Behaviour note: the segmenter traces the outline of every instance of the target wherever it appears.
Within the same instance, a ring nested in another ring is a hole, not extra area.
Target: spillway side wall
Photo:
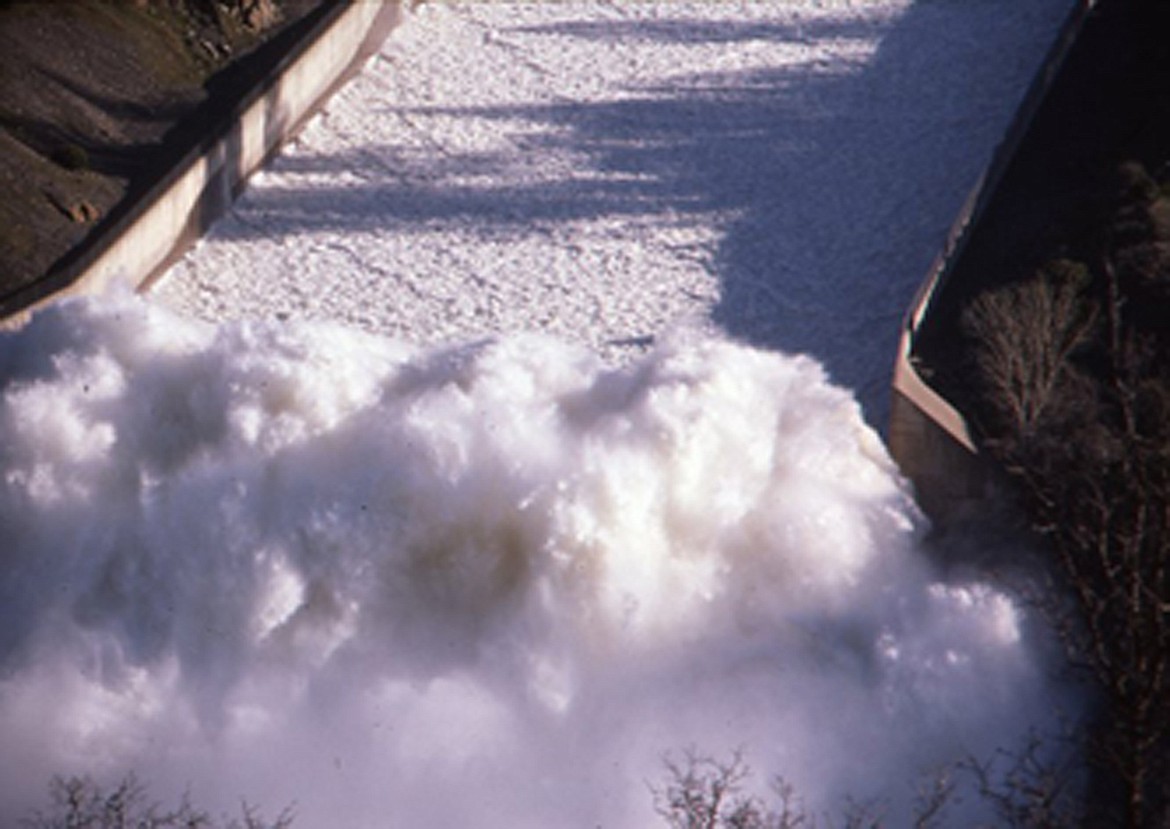
[[[101,293],[116,284],[142,290],[194,243],[221,217],[244,187],[247,178],[300,129],[375,53],[404,15],[398,0],[338,0],[240,100],[222,120],[208,125],[207,134],[162,179],[144,192],[117,220],[100,229],[74,260],[24,291],[5,299],[0,311],[8,326],[19,324],[41,305],[65,295]]]
[[[963,414],[928,384],[913,361],[915,338],[933,310],[934,303],[963,254],[965,246],[1027,134],[1035,116],[1057,77],[1097,0],[1079,0],[1062,25],[1057,38],[1028,89],[1008,129],[962,207],[903,320],[893,374],[888,441],[889,451],[907,478],[914,484],[921,506],[937,523],[970,513],[992,493],[995,475]]]

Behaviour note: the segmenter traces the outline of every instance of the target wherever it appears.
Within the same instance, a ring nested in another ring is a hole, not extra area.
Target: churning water
[[[741,747],[760,780],[782,773],[814,808],[833,809],[845,796],[888,798],[892,817],[913,800],[917,773],[968,754],[985,755],[1045,721],[1051,700],[1026,613],[988,584],[941,582],[918,549],[924,523],[896,470],[850,394],[830,384],[815,360],[750,350],[702,333],[678,331],[630,366],[611,368],[583,349],[533,335],[427,349],[318,324],[194,323],[136,298],[62,301],[0,340],[0,824],[39,804],[52,773],[85,772],[113,780],[134,769],[159,796],[189,788],[194,801],[230,810],[243,796],[272,810],[295,801],[299,826],[642,827],[657,825],[647,785],[662,781],[662,753],[691,745],[720,758]]]

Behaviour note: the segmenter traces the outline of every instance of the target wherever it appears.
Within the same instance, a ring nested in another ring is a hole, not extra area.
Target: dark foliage
[[[1093,826],[1163,827],[1170,821],[1170,595],[1170,342],[1162,331],[1170,292],[1170,201],[1141,166],[1132,162],[1119,169],[1113,218],[1101,235],[1096,261],[1087,265],[1059,261],[1041,269],[1028,281],[984,294],[969,307],[964,322],[973,340],[980,392],[977,416],[985,431],[985,443],[1007,474],[1028,511],[1033,526],[1046,540],[1058,589],[1048,604],[1072,659],[1092,680],[1105,702],[1088,747],[1095,774]]]

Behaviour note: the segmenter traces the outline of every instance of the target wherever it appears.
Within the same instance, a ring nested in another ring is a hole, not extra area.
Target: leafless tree
[[[730,760],[721,761],[699,753],[693,748],[687,750],[680,761],[669,755],[664,759],[668,778],[664,787],[651,787],[657,812],[671,829],[839,829],[881,829],[885,824],[885,805],[882,801],[846,799],[837,814],[820,813],[807,809],[793,785],[781,777],[774,777],[770,784],[771,802],[743,793],[744,786],[752,774],[741,750],[734,752]],[[913,829],[936,829],[945,825],[944,818],[954,793],[954,783],[949,768],[933,775],[921,786],[912,824]]]
[[[1068,829],[1082,824],[1084,819],[1083,792],[1078,790],[1083,775],[1079,773],[1083,764],[1079,747],[1064,740],[1061,746],[1055,745],[1056,737],[1045,740],[1033,734],[1021,750],[1000,749],[990,758],[970,758],[959,765],[959,770],[972,775],[981,800],[991,806],[1000,825],[1009,829]]]
[[[1075,377],[1070,371],[1069,357],[1088,341],[1097,315],[1082,297],[1090,279],[1087,268],[1074,262],[1059,260],[1045,268],[1037,278],[989,292],[977,298],[965,313],[963,323],[966,330],[980,344],[975,354],[979,375],[986,387],[987,398],[1003,428],[1020,435],[1030,435],[1045,414],[1052,411],[1060,394]]]
[[[1093,335],[1094,311],[1071,267],[1047,268],[1027,283],[989,294],[975,303],[966,318],[974,338],[989,428],[986,444],[1017,486],[1035,528],[1046,540],[1060,590],[1047,602],[1071,657],[1092,678],[1104,701],[1102,717],[1089,745],[1089,759],[1099,771],[1099,789],[1118,805],[1115,814],[1094,819],[1135,829],[1165,826],[1170,816],[1166,791],[1170,734],[1170,379],[1164,347],[1131,323],[1115,270],[1107,262],[1100,270],[1097,292],[1104,304],[1105,330]]]
[[[253,805],[243,803],[240,818],[213,819],[206,811],[196,808],[185,794],[176,807],[166,808],[148,798],[146,787],[132,773],[111,787],[105,787],[86,776],[56,777],[50,784],[49,790],[51,805],[47,811],[38,811],[22,822],[27,829],[289,829],[295,819],[290,806],[269,823]]]

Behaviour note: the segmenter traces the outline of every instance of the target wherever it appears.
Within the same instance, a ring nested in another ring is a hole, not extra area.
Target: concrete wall
[[[969,195],[905,317],[894,366],[888,446],[895,461],[914,484],[920,505],[935,521],[944,521],[971,511],[990,494],[994,475],[988,460],[981,452],[963,415],[928,384],[918,370],[913,359],[915,336],[932,311],[934,299],[939,295],[1028,130],[1035,115],[1097,0],[1080,0],[1071,11],[991,161]]]
[[[208,135],[119,219],[101,229],[74,261],[33,286],[5,300],[0,316],[18,311],[9,324],[20,324],[36,307],[66,294],[100,293],[116,283],[143,290],[202,235],[226,211],[251,174],[304,124],[342,84],[360,69],[403,17],[399,0],[360,0],[337,3],[292,47],[270,75],[259,81],[221,123],[209,125]]]

